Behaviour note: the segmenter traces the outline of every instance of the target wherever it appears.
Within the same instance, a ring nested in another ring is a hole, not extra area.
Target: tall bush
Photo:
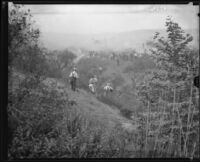
[[[152,112],[146,116],[150,116],[150,128],[147,134],[153,131],[153,134],[156,138],[155,151],[157,151],[157,156],[160,156],[158,145],[162,144],[161,152],[165,150],[166,156],[172,157],[198,157],[198,147],[193,147],[198,141],[199,133],[198,135],[199,129],[193,125],[198,125],[196,118],[198,111],[198,103],[196,99],[198,92],[192,83],[194,75],[198,70],[198,51],[190,48],[189,43],[194,39],[188,34],[184,34],[184,32],[177,23],[173,22],[171,18],[167,18],[166,23],[167,38],[161,37],[158,32],[154,38],[153,46],[151,50],[151,53],[156,62],[157,69],[147,74],[146,75],[141,83],[138,87],[138,93],[146,107],[150,106]],[[156,121],[160,120],[157,124]]]

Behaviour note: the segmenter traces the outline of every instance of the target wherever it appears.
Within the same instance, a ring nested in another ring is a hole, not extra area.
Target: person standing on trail
[[[108,93],[109,92],[113,92],[113,88],[111,87],[111,83],[107,83],[106,86],[104,86],[103,90],[104,88],[104,95],[105,97]]]
[[[99,70],[99,74],[102,74],[103,68],[101,66],[97,69]]]
[[[71,72],[69,76],[70,78],[71,89],[74,91],[76,91],[76,86],[77,82],[76,84],[78,78],[79,78],[77,71],[78,70],[74,67],[73,71]]]
[[[96,93],[96,85],[98,81],[96,75],[94,75],[94,77],[89,80],[89,89],[94,93]]]

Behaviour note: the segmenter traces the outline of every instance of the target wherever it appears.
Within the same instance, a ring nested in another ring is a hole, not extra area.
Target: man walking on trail
[[[98,69],[100,74],[102,74],[103,68],[100,66]]]
[[[103,90],[104,88],[104,96],[105,96],[109,93],[107,92],[112,92],[113,90],[112,86],[111,88],[111,83],[107,83],[106,86],[104,86]]]
[[[96,75],[94,75],[94,77],[89,80],[89,88],[94,94],[96,91],[96,84],[98,81]]]
[[[77,80],[79,77],[77,71],[78,70],[74,67],[73,71],[71,72],[69,76],[70,78],[71,89],[74,91],[76,91],[76,84]]]

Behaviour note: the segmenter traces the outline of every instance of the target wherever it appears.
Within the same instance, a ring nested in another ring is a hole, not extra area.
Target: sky
[[[124,32],[142,29],[164,29],[167,16],[171,16],[173,20],[177,22],[184,29],[194,28],[198,29],[199,25],[199,20],[197,15],[199,11],[198,6],[193,6],[192,4],[184,5],[72,5],[25,5],[25,7],[29,8],[37,25],[42,33],[47,33],[51,32],[55,33],[76,34],[88,34],[111,33],[109,32],[115,33]]]

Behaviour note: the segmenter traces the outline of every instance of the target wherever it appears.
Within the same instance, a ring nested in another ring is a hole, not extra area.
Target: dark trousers
[[[76,78],[72,78],[71,81],[71,89],[74,91],[76,91]]]

